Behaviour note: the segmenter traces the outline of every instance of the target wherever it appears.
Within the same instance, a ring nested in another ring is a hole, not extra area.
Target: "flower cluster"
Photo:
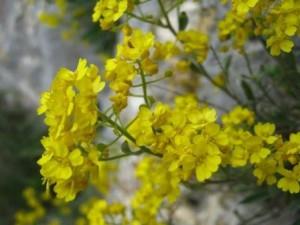
[[[20,210],[16,212],[15,217],[15,225],[29,225],[36,224],[40,219],[44,217],[45,213],[45,209],[39,200],[34,189],[32,188],[26,188],[23,192],[23,196],[27,204],[29,208],[30,206],[30,211]]]
[[[132,5],[131,0],[99,0],[95,6],[94,8],[93,19],[94,22],[98,22],[99,20],[101,28],[105,30],[111,28],[111,26],[119,20],[126,11],[130,9]]]
[[[88,201],[83,203],[80,207],[80,211],[82,215],[82,216],[76,219],[76,225],[103,225],[116,224],[120,224],[124,225],[129,224],[127,221],[125,211],[125,207],[120,203],[108,203],[106,200],[93,198]]]
[[[236,15],[231,12],[228,12],[226,16],[223,20],[219,22],[218,26],[219,30],[219,38],[221,41],[225,41],[229,39],[233,42],[232,43],[233,47],[243,53],[243,49],[246,42],[251,35],[253,31],[253,25],[250,19],[244,18]]]
[[[138,29],[132,29],[129,27],[125,27],[123,30],[124,35],[123,42],[117,46],[117,53],[116,57],[111,59],[107,60],[105,67],[105,76],[108,81],[110,81],[110,88],[117,94],[111,97],[114,107],[116,111],[120,111],[127,106],[127,101],[130,89],[133,81],[139,73],[142,75],[151,75],[157,71],[157,65],[151,60],[149,56],[150,52],[149,53],[150,48],[154,46],[154,36],[150,33],[145,33]]]
[[[156,158],[152,157],[146,157],[140,161],[138,166],[136,169],[136,174],[141,184],[140,188],[136,191],[133,197],[131,206],[132,206],[133,213],[134,217],[131,224],[142,225],[152,224],[155,225],[163,225],[162,221],[159,221],[157,216],[160,208],[164,202],[164,207],[169,204],[172,204],[178,197],[180,193],[179,185],[180,181],[178,174],[172,173],[165,169],[166,167],[161,159]],[[163,201],[168,199],[168,202]]]
[[[96,125],[98,116],[97,101],[97,94],[104,88],[104,84],[99,76],[97,67],[93,65],[88,66],[86,60],[80,58],[77,68],[74,72],[64,68],[59,71],[56,76],[49,91],[42,94],[41,101],[41,105],[38,110],[38,114],[45,114],[45,122],[49,129],[49,135],[41,140],[45,150],[42,156],[37,162],[41,167],[41,172],[48,187],[53,184],[58,197],[69,201],[75,198],[77,192],[83,189],[87,184],[90,177],[96,179],[99,172],[99,153],[93,143],[96,132]]]
[[[267,36],[267,45],[271,50],[271,54],[277,56],[282,52],[280,51],[286,52],[290,52],[294,46],[294,42],[293,42],[292,38],[297,35],[299,36],[300,26],[299,27],[300,21],[300,0],[285,0],[278,4],[273,8],[271,9],[269,14],[266,19],[266,23],[268,23],[265,28],[262,32],[263,35]]]
[[[44,11],[39,14],[39,19],[42,23],[47,25],[50,27],[57,27],[61,22],[65,15],[67,8],[67,1],[65,0],[55,0],[55,5],[57,9],[57,11],[55,12],[46,12]]]
[[[197,62],[202,63],[206,59],[208,51],[208,36],[200,32],[193,30],[183,31],[177,34],[177,38],[182,44],[183,50],[173,42],[168,41],[164,43],[155,41],[153,33],[145,33],[139,29],[133,29],[129,26],[124,26],[123,31],[123,42],[117,45],[117,52],[115,57],[107,60],[105,66],[105,76],[108,81],[110,81],[110,87],[116,94],[110,97],[115,110],[119,112],[127,106],[128,97],[134,80],[140,75],[144,86],[146,81],[145,77],[159,73],[159,60],[167,60],[183,54],[183,52],[195,56]],[[178,65],[186,71],[190,64],[185,61],[177,58]]]
[[[195,55],[197,62],[202,63],[203,63],[207,56],[208,51],[209,47],[208,42],[208,36],[205,34],[201,32],[194,30],[189,30],[185,31],[182,31],[177,34],[177,39],[183,43],[184,51],[187,53]]]
[[[92,199],[81,207],[82,216],[77,220],[76,225],[122,224],[145,225],[165,225],[165,217],[159,213],[162,208],[168,209],[179,199],[182,184],[188,187],[206,182],[222,181],[222,177],[244,182],[239,173],[229,178],[227,172],[245,170],[249,175],[253,174],[259,185],[265,184],[276,186],[283,191],[293,193],[300,193],[300,132],[290,134],[288,139],[282,136],[274,123],[256,121],[255,114],[249,109],[238,105],[218,119],[216,110],[212,107],[204,104],[193,95],[176,96],[174,105],[158,102],[147,94],[149,85],[170,77],[174,73],[167,63],[171,62],[180,74],[189,70],[193,73],[203,74],[205,78],[237,102],[245,102],[230,87],[230,56],[224,64],[209,42],[208,35],[196,30],[186,30],[184,24],[187,19],[182,12],[179,18],[179,32],[174,28],[167,15],[170,9],[164,8],[164,1],[159,1],[161,17],[156,19],[131,12],[134,4],[143,4],[148,1],[114,0],[100,0],[94,8],[93,21],[98,22],[103,30],[122,27],[121,43],[116,46],[116,55],[106,61],[104,75],[114,96],[109,97],[113,105],[103,112],[98,111],[97,96],[104,87],[95,65],[88,65],[86,60],[80,59],[75,72],[64,68],[58,72],[49,91],[45,92],[42,96],[38,114],[45,114],[45,122],[49,129],[48,135],[41,140],[45,150],[38,162],[47,188],[52,187],[58,198],[68,201],[74,200],[78,192],[86,188],[88,184],[93,184],[103,193],[107,192],[110,186],[110,171],[114,170],[115,166],[100,161],[108,161],[134,155],[149,154],[140,160],[135,172],[140,185],[130,202],[130,210],[120,203],[110,203],[103,199]],[[299,34],[300,8],[300,0],[231,0],[231,9],[219,24],[219,36],[222,41],[231,40],[234,47],[243,52],[246,41],[252,36],[259,36],[272,55],[278,55],[282,52],[291,52],[294,45],[292,38]],[[175,41],[158,42],[152,33],[132,28],[126,23],[116,26],[124,14],[136,19],[168,29],[174,35]],[[127,107],[129,96],[143,98],[144,104],[139,106],[139,112],[126,125],[121,119],[120,112]],[[116,137],[109,143],[95,144],[96,126],[112,129]],[[210,48],[221,72],[213,77],[203,64],[208,54]],[[112,151],[114,145],[118,145],[120,140],[125,142],[117,148],[118,154]],[[249,61],[246,57],[249,74],[254,74]],[[152,78],[165,68],[164,76]],[[196,79],[188,79],[194,84],[198,91]],[[257,78],[257,87],[263,88]],[[258,113],[260,107],[255,107]]]
[[[210,178],[220,167],[229,165],[235,168],[250,165],[253,167],[253,174],[257,177],[259,185],[265,181],[269,184],[275,184],[279,177],[277,186],[284,191],[288,191],[291,193],[297,193],[300,191],[299,184],[299,172],[300,164],[298,159],[299,155],[299,148],[297,143],[299,143],[300,133],[292,134],[289,141],[284,142],[281,136],[275,134],[275,125],[270,123],[255,123],[254,113],[245,108],[239,107],[234,108],[230,113],[224,115],[222,118],[223,125],[221,126],[216,123],[216,111],[206,106],[202,106],[198,104],[195,98],[190,96],[186,97],[177,97],[174,109],[162,103],[157,104],[153,111],[144,106],[141,107],[138,115],[129,128],[129,131],[135,139],[137,146],[149,146],[153,152],[162,156],[162,163],[170,173],[176,173],[176,176],[182,181],[187,181],[192,179],[194,174],[200,183]]]
[[[162,205],[166,208],[172,204],[177,198],[180,193],[179,186],[179,178],[165,169],[159,158],[150,157],[146,157],[140,161],[136,169],[136,175],[140,182],[140,186],[132,198],[131,203],[131,210],[126,211],[126,206],[118,202],[110,203],[103,199],[93,198],[83,203],[80,207],[81,216],[76,219],[76,225],[97,225],[101,224],[106,225],[106,224],[139,225],[165,225],[165,218],[159,218],[158,213]]]
[[[223,117],[224,130],[228,137],[229,142],[228,146],[223,153],[224,157],[223,161],[225,165],[228,164],[234,167],[241,167],[250,164],[253,168],[253,174],[257,179],[258,184],[265,182],[269,185],[277,184],[277,187],[283,190],[292,193],[300,193],[300,188],[299,183],[300,179],[299,172],[300,163],[299,158],[299,153],[300,133],[291,134],[288,141],[283,141],[283,138],[279,135],[275,134],[275,125],[271,123],[254,123],[254,114],[248,110],[237,106],[233,111]]]
[[[162,155],[165,164],[170,172],[178,174],[181,180],[189,180],[195,172],[198,181],[203,181],[211,177],[213,173],[217,171],[221,163],[221,155],[220,146],[226,145],[227,141],[227,137],[222,133],[219,126],[216,122],[216,110],[203,105],[198,105],[197,100],[191,96],[186,97],[177,97],[175,102],[175,107],[171,108],[161,103],[156,106],[153,112],[149,109],[142,106],[138,115],[133,124],[129,127],[129,131],[136,140],[137,146],[150,146],[153,151]]]
[[[300,1],[296,0],[284,0],[275,2],[271,0],[250,0],[246,1],[236,0],[232,0],[232,9],[227,14],[224,20],[219,23],[219,33],[221,40],[232,38],[235,47],[241,50],[249,37],[253,35],[262,35],[267,41],[267,47],[269,47],[272,55],[277,56],[282,52],[291,52],[294,45],[292,38],[298,35],[299,29]]]

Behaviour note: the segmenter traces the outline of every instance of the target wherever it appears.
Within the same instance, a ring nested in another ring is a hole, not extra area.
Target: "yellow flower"
[[[289,39],[285,39],[285,37],[283,37],[277,36],[279,37],[271,36],[267,41],[267,47],[268,47],[272,48],[270,50],[271,55],[276,56],[280,55],[281,51],[288,53],[291,52],[292,48],[294,47],[294,43],[290,40]]]
[[[64,12],[66,10],[67,6],[67,0],[55,0],[55,4],[61,12]]]
[[[248,150],[240,146],[236,146],[232,151],[232,153],[230,157],[230,163],[232,166],[233,167],[238,167],[245,166],[247,164],[249,156],[249,154]]]
[[[119,112],[127,106],[127,102],[129,93],[129,89],[132,87],[132,83],[138,73],[141,73],[141,70],[146,75],[151,75],[157,73],[158,69],[158,65],[149,57],[150,51],[154,44],[154,38],[153,34],[149,33],[144,33],[138,29],[133,29],[127,25],[123,30],[124,36],[122,43],[117,46],[117,57],[107,60],[105,67],[105,75],[106,79],[110,81],[110,87],[115,93],[115,95],[111,96],[110,99],[113,103],[114,109]]]
[[[248,125],[252,125],[254,122],[254,113],[248,109],[240,106],[237,106],[227,114],[224,114],[222,117],[222,121],[225,126],[237,126],[245,124]]]
[[[216,172],[221,162],[221,153],[219,147],[225,146],[228,142],[227,136],[221,131],[219,126],[214,123],[216,120],[216,111],[208,107],[199,105],[194,97],[190,96],[180,96],[175,99],[175,105],[172,109],[161,103],[157,104],[153,112],[146,107],[141,107],[138,115],[129,128],[129,132],[136,140],[137,146],[149,146],[156,153],[162,154],[164,163],[168,167],[168,171],[174,174],[180,173],[181,179],[186,180],[190,178],[195,172],[198,179],[200,181],[210,178],[213,173]]]
[[[291,193],[299,193],[300,191],[299,179],[300,171],[300,163],[293,168],[293,170],[288,170],[284,168],[279,168],[278,171],[279,174],[283,175],[283,176],[278,182],[277,186],[284,191],[287,191]]]
[[[123,58],[127,60],[131,60],[133,61],[138,60],[142,60],[148,56],[149,54],[149,49],[154,46],[154,38],[153,34],[149,32],[147,33],[142,32],[140,29],[133,29],[129,28],[129,32],[127,27],[127,29],[124,33],[124,38],[123,43],[117,46],[117,57]]]
[[[258,180],[257,179],[258,184],[262,184],[265,180],[268,185],[272,185],[276,183],[277,180],[275,174],[277,170],[277,164],[276,160],[272,159],[273,158],[269,158],[255,165],[255,170],[254,168],[253,174]]]
[[[299,183],[298,181],[292,178],[286,177],[282,178],[281,178],[278,183],[277,186],[284,191],[287,191],[293,194],[294,193],[299,193],[300,188]]]
[[[221,162],[221,160],[220,151],[216,145],[212,143],[208,143],[202,136],[195,136],[193,140],[194,144],[194,149],[196,150],[192,153],[194,153],[196,157],[196,174],[197,180],[201,182],[211,177],[213,173],[217,171]]]
[[[126,11],[128,8],[129,4],[129,0],[99,0],[95,6],[94,8],[94,12],[92,16],[93,22],[97,22],[99,21],[101,28],[105,30],[109,29],[113,24],[119,20]]]
[[[299,30],[299,24],[300,2],[292,0],[290,1],[278,1],[266,0],[262,1],[256,0],[232,0],[232,8],[227,14],[224,20],[219,23],[219,38],[223,41],[230,39],[233,43],[234,47],[242,51],[246,41],[252,35],[261,36],[268,41],[266,41],[267,47],[269,47],[271,55],[276,56],[280,55],[283,52],[290,53],[294,46],[293,37],[297,35]]]
[[[139,224],[144,225],[148,224],[159,225],[157,219],[157,215],[162,204],[169,205],[175,201],[179,195],[180,191],[179,186],[179,179],[178,174],[174,173],[170,173],[166,168],[166,166],[162,160],[157,158],[149,157],[144,157],[139,163],[136,169],[136,175],[140,182],[140,186],[135,193],[131,202],[131,204],[133,211],[133,218],[134,224]]]
[[[126,224],[127,219],[125,215],[125,210],[124,205],[118,202],[112,203],[108,203],[105,199],[92,198],[87,201],[82,203],[79,208],[82,215],[77,220],[76,225],[106,225],[111,224],[112,221],[119,221],[118,223],[122,224]]]
[[[156,135],[155,137],[156,131],[155,124],[158,124],[158,121],[161,121],[164,117],[165,119],[164,114],[167,114],[168,109],[164,106],[159,104],[157,108],[161,107],[166,109],[163,109],[162,113],[153,113],[146,107],[145,106],[141,106],[138,114],[135,120],[129,128],[128,130],[130,134],[134,137],[138,146],[144,146],[142,145],[149,146],[155,146],[156,144]]]
[[[283,143],[279,146],[277,147],[277,151],[275,152],[275,156],[280,165],[283,166],[287,162],[291,164],[291,165],[295,165],[299,162],[300,144],[300,132],[296,133],[294,133],[290,134],[289,140]]]
[[[102,82],[98,72],[98,68],[94,65],[88,66],[86,60],[80,59],[77,67],[74,72],[67,69],[63,68],[58,72],[51,86],[50,90],[44,93],[41,98],[41,105],[38,110],[38,114],[45,114],[45,122],[49,127],[49,136],[42,139],[42,143],[45,149],[45,151],[37,163],[41,166],[41,172],[48,187],[54,184],[54,190],[59,198],[69,201],[74,199],[78,191],[83,190],[89,180],[88,176],[90,172],[99,166],[98,162],[87,157],[87,153],[91,152],[94,148],[92,143],[96,133],[96,124],[98,115],[97,100],[97,95],[104,87],[104,82]]]
[[[169,41],[164,43],[156,42],[155,45],[155,49],[153,57],[153,59],[158,60],[168,59],[175,56],[179,53],[179,49],[177,47],[173,42]]]
[[[276,56],[280,55],[281,51],[289,53],[294,46],[294,42],[292,41],[292,37],[296,35],[299,30],[299,18],[298,16],[300,12],[300,1],[282,1],[274,5],[267,18],[267,20],[272,25],[264,29],[264,33],[268,35],[267,43],[267,47],[270,47],[270,54]]]
[[[250,162],[254,164],[254,163],[258,163],[262,161],[264,159],[271,153],[270,149],[267,148],[263,146],[263,141],[261,138],[254,136],[250,136],[246,141],[245,146],[248,151],[250,155]]]
[[[15,225],[29,225],[36,224],[45,216],[46,212],[40,200],[37,195],[36,191],[32,188],[28,187],[23,190],[22,194],[24,199],[25,199],[26,203],[29,208],[28,210],[18,210],[15,215]]]
[[[190,30],[186,31],[182,31],[177,34],[177,39],[183,43],[184,52],[195,55],[196,58],[199,63],[203,63],[207,56],[209,46],[208,36],[205,34],[201,32],[194,30]]]
[[[112,81],[110,83],[110,87],[116,94],[117,95],[111,97],[111,101],[112,100],[114,104],[114,108],[118,111],[120,111],[127,106],[127,100],[129,92],[129,90],[131,86],[133,81],[137,74],[137,72],[133,64],[127,62],[118,58],[114,59],[115,58],[107,60],[105,67],[105,76],[108,81]]]
[[[39,18],[40,22],[48,26],[53,28],[56,27],[61,23],[61,19],[59,15],[55,13],[42,12],[39,14]]]
[[[185,60],[179,60],[176,64],[176,70],[178,70],[180,72],[185,72],[189,71],[190,67],[190,62],[189,62]]]
[[[236,10],[238,15],[246,15],[244,14],[248,13],[249,9],[254,7],[259,1],[260,0],[233,0],[233,6],[234,10]]]
[[[264,123],[266,124],[259,123],[254,126],[254,128],[255,134],[260,137],[268,144],[273,144],[277,139],[277,137],[273,135],[275,131],[275,125],[270,123]]]

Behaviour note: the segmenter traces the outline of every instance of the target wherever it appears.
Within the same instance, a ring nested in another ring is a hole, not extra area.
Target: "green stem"
[[[127,153],[128,154],[122,154],[110,157],[104,158],[100,158],[101,161],[110,161],[126,157],[134,155],[139,155],[143,153],[144,153],[146,152],[142,149],[139,150],[139,151]]]
[[[253,75],[254,74],[252,69],[249,57],[246,51],[245,50],[244,55],[243,53],[246,63],[246,65],[250,75]]]
[[[133,152],[128,152],[130,153],[115,156],[106,158],[100,158],[100,160],[105,161],[113,160],[121,158],[132,155],[139,155],[143,153],[147,153],[158,157],[162,157],[162,155],[154,153],[151,150],[144,146],[141,146],[139,151]],[[100,118],[112,125],[113,128],[115,128],[123,135],[132,142],[135,143],[137,143],[136,142],[135,138],[130,135],[127,131],[127,130],[122,127],[118,124],[114,122],[111,118],[108,117],[104,114],[100,112]]]
[[[158,0],[158,3],[162,13],[166,21],[167,25],[167,26],[172,33],[176,36],[177,32],[176,31],[173,27],[168,16],[167,11],[166,11],[162,2],[162,0]]]
[[[104,114],[106,114],[112,109],[114,108],[111,106],[109,107],[105,110],[104,109]]]
[[[183,3],[183,0],[178,0],[177,2],[168,9],[165,11],[168,13],[173,10],[173,9],[177,7]]]
[[[238,104],[243,105],[243,104],[239,98],[233,94],[225,87],[223,87],[217,84],[212,78],[206,70],[204,66],[201,64],[199,64],[193,63],[194,67],[199,73],[203,74],[203,76],[209,80],[211,84],[212,84],[221,90],[225,93],[231,98],[238,103]]]
[[[129,93],[128,96],[139,98],[144,98],[144,95],[137,94],[131,93]]]
[[[141,21],[147,23],[154,25],[156,25],[163,28],[167,28],[169,27],[161,22],[162,21],[157,20],[159,21],[150,20],[138,15],[128,12],[126,14],[129,16]]]
[[[164,77],[154,80],[146,82],[147,85],[150,84],[158,82],[162,80],[166,79],[166,77]],[[130,86],[133,87],[139,87],[143,86],[143,83],[139,84],[137,84]]]
[[[103,119],[110,124],[119,131],[127,138],[134,143],[135,143],[135,139],[127,132],[128,131],[122,128],[124,127],[122,127],[118,124],[113,121],[112,119],[105,115],[106,114],[101,113],[100,116]]]
[[[221,61],[215,49],[211,46],[210,48],[220,68],[224,74],[227,80],[228,76],[228,73],[225,68],[221,62]]]
[[[162,157],[162,155],[154,153],[150,150],[147,148],[143,146],[140,149],[140,150],[134,152],[130,152],[125,154],[122,154],[110,157],[100,158],[101,161],[110,161],[126,157],[131,156],[135,156],[140,155],[144,153],[150,154],[157,157]]]
[[[122,136],[121,134],[120,136],[118,136],[111,142],[107,145],[107,147],[111,146],[117,142]]]
[[[139,67],[141,79],[142,79],[142,85],[144,100],[147,106],[150,108],[151,106],[148,99],[147,90],[147,84],[144,72],[142,68],[142,66],[140,62],[139,61],[137,62]]]

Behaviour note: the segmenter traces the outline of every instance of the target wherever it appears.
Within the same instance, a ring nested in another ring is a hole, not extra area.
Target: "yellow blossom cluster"
[[[57,9],[57,11],[55,12],[48,12],[44,11],[39,14],[39,20],[44,24],[49,26],[50,27],[57,27],[61,22],[64,16],[67,9],[67,1],[65,0],[55,0],[54,2]]]
[[[208,51],[209,47],[209,40],[207,35],[199,31],[193,30],[189,30],[185,31],[182,31],[177,34],[177,39],[182,42],[184,50],[187,53],[195,55],[196,58],[198,63],[203,63],[207,56]]]
[[[25,188],[23,192],[23,196],[27,204],[30,209],[29,211],[21,210],[17,211],[15,215],[15,225],[31,225],[36,224],[39,220],[45,216],[45,209],[39,200],[35,191],[33,188]]]
[[[55,217],[51,218],[47,218],[47,212],[49,207],[57,209],[60,215],[70,215],[71,210],[64,201],[52,197],[49,193],[45,192],[40,193],[32,187],[26,187],[22,192],[24,200],[26,201],[27,208],[30,210],[19,209],[15,214],[15,225],[34,225],[38,224],[53,225],[62,225],[61,220]]]
[[[123,42],[117,46],[117,53],[115,58],[108,59],[105,65],[105,76],[108,81],[110,81],[110,87],[116,94],[110,98],[116,111],[120,111],[127,106],[127,101],[130,89],[133,81],[139,73],[148,73],[144,75],[150,75],[156,72],[157,67],[155,63],[149,58],[149,52],[150,48],[154,45],[154,38],[153,34],[149,33],[145,33],[138,29],[133,29],[129,27],[125,27],[123,30],[124,35]]]
[[[15,225],[34,225],[38,224],[53,225],[61,225],[63,220],[74,216],[74,208],[62,199],[55,198],[48,192],[39,193],[33,187],[27,187],[23,192],[23,196],[27,204],[27,206],[30,210],[19,209],[15,214]],[[111,187],[116,170],[118,166],[113,162],[100,162],[99,169],[99,174],[97,179],[91,180],[92,185],[97,189],[97,193],[103,196],[107,194]],[[102,203],[99,202],[105,202],[106,201],[93,198],[83,202],[78,209],[82,214],[74,219],[76,225],[84,225],[97,224],[95,218],[93,221],[93,215],[97,215],[97,211]],[[119,203],[110,204],[106,203],[107,205],[105,212],[101,211],[100,213],[105,213],[111,217],[112,215],[117,217],[116,219],[119,221],[118,215],[122,212],[122,216],[125,208]],[[47,211],[50,211],[49,207],[55,216],[51,218],[47,218]],[[110,219],[107,224],[113,224]],[[122,221],[126,222],[125,216]],[[96,205],[96,200],[99,201]]]
[[[138,166],[136,169],[136,175],[139,180],[141,185],[134,195],[131,203],[133,214],[132,224],[137,225],[164,225],[163,221],[159,221],[157,216],[160,208],[164,202],[164,208],[168,203],[172,204],[178,197],[180,193],[179,185],[180,181],[178,174],[172,173],[167,170],[164,164],[161,159],[152,157],[145,157],[140,161]]]
[[[116,174],[118,170],[118,166],[116,162],[109,162],[101,161],[98,163],[98,167],[99,169],[97,178],[91,180],[91,184],[103,195],[107,195],[112,187],[112,184],[115,182],[116,178],[115,174]]]
[[[285,0],[280,3],[274,6],[270,11],[270,12],[266,18],[266,23],[265,28],[262,32],[262,36],[263,35],[267,37],[267,46],[270,47],[271,54],[276,56],[280,54],[281,51],[286,52],[291,52],[292,48],[294,47],[294,43],[292,39],[295,36],[299,36],[300,32],[300,0]]]
[[[98,116],[97,99],[97,95],[104,87],[104,82],[102,82],[95,65],[88,65],[86,60],[80,59],[77,67],[75,71],[71,71],[65,68],[60,69],[55,78],[49,91],[42,94],[41,101],[41,105],[38,110],[38,114],[45,114],[45,122],[49,129],[48,136],[41,139],[45,150],[38,163],[41,167],[41,172],[48,187],[54,184],[54,190],[59,198],[65,199],[67,201],[73,200],[78,192],[87,186],[89,178],[97,179],[99,172],[99,153],[93,143],[96,132],[96,125]]]
[[[168,41],[164,43],[158,42],[155,43],[155,51],[153,57],[156,60],[163,60],[168,59],[174,56],[178,55],[180,50],[178,48],[173,42],[169,41]]]
[[[221,41],[225,41],[229,39],[232,41],[232,46],[236,49],[242,52],[245,44],[251,34],[253,30],[253,25],[251,21],[251,20],[241,17],[236,15],[231,12],[228,12],[225,18],[219,22],[218,26],[219,36],[219,37]]]
[[[126,211],[126,206],[118,202],[112,203],[108,203],[106,200],[102,199],[93,198],[81,204],[79,209],[81,213],[80,217],[76,219],[76,225],[107,225],[111,224],[134,225],[165,225],[164,220],[166,218],[158,218],[158,213],[162,206],[165,208],[173,203],[177,198],[180,193],[179,184],[180,180],[176,175],[169,172],[161,162],[161,159],[152,157],[144,157],[139,163],[136,169],[136,175],[140,182],[140,187],[135,193],[131,201],[131,207],[129,211]]]
[[[93,21],[96,22],[100,21],[99,22],[102,29],[106,30],[108,29],[121,18],[126,11],[131,9],[133,5],[131,1],[132,0],[99,0],[95,6],[94,8],[94,12],[92,16]]]
[[[125,210],[125,206],[120,203],[109,203],[105,200],[103,199],[99,199],[93,198],[83,203],[80,207],[80,211],[82,215],[78,218],[76,220],[75,225],[108,225],[112,224],[129,225],[129,224],[126,217]]]
[[[80,191],[85,189],[88,184],[93,184],[103,193],[108,193],[110,176],[108,172],[114,170],[116,166],[102,162],[144,153],[149,155],[141,160],[136,169],[136,175],[141,184],[131,200],[129,212],[121,203],[110,203],[103,199],[93,199],[82,205],[81,210],[82,216],[76,221],[76,225],[130,224],[135,225],[164,225],[166,221],[158,214],[161,208],[171,206],[179,197],[181,184],[189,185],[195,182],[203,183],[214,177],[221,169],[246,167],[247,171],[253,174],[259,184],[275,185],[284,192],[300,193],[300,132],[290,134],[288,140],[276,133],[276,126],[272,123],[256,121],[254,112],[241,106],[237,106],[217,120],[217,110],[199,101],[194,95],[177,96],[173,105],[157,102],[147,94],[147,85],[168,77],[166,71],[164,77],[152,81],[149,77],[161,72],[160,63],[174,57],[176,66],[179,72],[188,70],[195,61],[200,64],[204,62],[210,49],[208,35],[196,30],[181,30],[177,32],[172,26],[160,1],[160,8],[165,20],[142,17],[142,20],[171,30],[176,38],[175,42],[168,41],[164,43],[156,41],[152,33],[132,28],[128,25],[122,26],[122,42],[116,46],[116,56],[106,61],[104,75],[114,96],[109,97],[113,105],[104,112],[99,112],[97,105],[98,94],[105,86],[95,65],[88,65],[86,60],[80,59],[75,72],[63,67],[57,74],[49,90],[42,95],[38,114],[45,114],[45,122],[49,129],[48,135],[41,140],[45,150],[38,162],[43,179],[48,188],[52,187],[58,198],[68,201],[73,200]],[[231,0],[231,9],[219,24],[219,36],[222,41],[231,40],[234,47],[242,52],[246,41],[252,36],[260,36],[272,55],[278,55],[282,52],[291,52],[294,45],[292,38],[299,35],[300,7],[300,0]],[[93,21],[100,23],[101,28],[107,30],[117,24],[121,17],[132,9],[134,3],[130,0],[99,0],[94,8]],[[207,73],[206,78],[240,103],[240,100],[226,83],[229,63],[223,66],[216,53],[215,56],[222,71],[213,78]],[[145,104],[140,106],[137,115],[126,126],[118,115],[128,105],[128,96],[143,97]],[[117,137],[111,143],[103,145],[107,154],[101,154],[102,149],[95,144],[96,131],[97,125],[112,128]],[[32,200],[33,214],[21,213],[17,214],[18,225],[28,225],[34,223],[44,213],[39,204]],[[111,156],[108,147],[117,143],[122,137],[125,141],[121,148],[122,153]],[[143,94],[131,92],[139,87]],[[191,67],[197,72],[197,66]]]
[[[196,99],[190,95],[186,97],[177,97],[175,101],[175,105],[173,109],[167,105],[160,103],[156,106],[153,112],[146,107],[142,106],[136,119],[129,128],[129,131],[136,140],[137,146],[150,146],[154,152],[162,155],[164,163],[170,172],[178,174],[181,180],[189,180],[195,173],[198,180],[202,182],[211,177],[213,173],[217,171],[221,163],[221,153],[220,146],[227,145],[227,137],[221,132],[220,127],[216,122],[216,110],[203,105],[199,105]]]
[[[227,14],[224,20],[220,21],[219,26],[219,35],[222,41],[231,38],[235,48],[242,50],[247,39],[251,36],[260,36],[264,37],[272,55],[277,56],[282,52],[291,52],[294,45],[292,38],[295,36],[299,36],[300,6],[300,0],[284,0],[275,2],[271,0],[249,0],[245,1],[239,0],[233,0],[231,9]]]
[[[185,97],[176,97],[174,109],[162,103],[157,104],[153,111],[142,105],[136,118],[129,128],[129,131],[136,141],[136,146],[148,146],[153,152],[162,156],[162,163],[170,173],[176,173],[176,176],[182,181],[187,181],[193,178],[194,174],[198,181],[202,182],[210,178],[222,166],[231,166],[235,168],[250,165],[253,169],[253,174],[257,177],[259,185],[265,181],[269,184],[277,184],[278,188],[291,193],[298,193],[300,189],[299,183],[300,179],[299,172],[300,165],[299,154],[300,133],[291,134],[289,141],[284,141],[280,135],[275,134],[275,125],[270,123],[255,123],[254,113],[245,108],[239,106],[234,108],[230,113],[223,115],[222,120],[222,127],[216,123],[216,112],[214,109],[198,104],[195,98],[189,96]]]
[[[258,184],[265,182],[269,185],[277,184],[277,187],[283,190],[292,193],[296,193],[300,192],[300,188],[299,183],[300,179],[299,168],[300,167],[299,154],[300,133],[291,134],[289,140],[283,142],[283,138],[275,133],[276,128],[274,124],[270,123],[255,123],[253,112],[241,107],[235,107],[229,114],[225,115],[222,119],[224,126],[224,131],[227,135],[229,140],[228,147],[224,148],[223,152],[224,156],[223,163],[224,165],[228,164],[234,167],[238,167],[245,166],[249,164],[253,166],[253,174],[257,179]]]
[[[105,77],[110,83],[110,88],[116,93],[110,98],[113,103],[114,108],[118,113],[127,106],[128,97],[130,94],[130,89],[138,74],[142,76],[142,81],[147,76],[157,74],[159,71],[159,60],[165,60],[180,55],[181,51],[179,47],[174,43],[169,41],[162,43],[154,40],[154,35],[151,33],[145,33],[139,29],[133,29],[126,25],[123,29],[123,35],[124,35],[122,43],[117,45],[117,52],[115,57],[107,60],[105,66]],[[202,63],[206,58],[208,51],[208,37],[203,33],[192,30],[180,32],[177,37],[182,43],[183,45],[184,52],[194,55],[199,63]],[[179,59],[178,65],[182,69],[186,70],[189,65],[186,61]]]

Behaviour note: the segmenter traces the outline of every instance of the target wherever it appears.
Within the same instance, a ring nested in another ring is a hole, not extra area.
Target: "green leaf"
[[[253,100],[251,101],[255,100],[255,98],[253,94],[252,90],[249,84],[244,80],[242,80],[241,84],[245,94],[248,99],[249,100]]]
[[[151,106],[156,102],[155,98],[152,96],[148,96],[148,99]]]
[[[232,56],[230,56],[226,58],[225,61],[225,67],[224,68],[227,73],[228,73],[228,71],[230,67],[232,60]]]
[[[185,30],[186,26],[187,27],[189,20],[187,15],[186,12],[182,11],[184,12],[181,12],[178,19],[179,21],[178,20],[179,24],[179,29],[180,31]]]
[[[173,71],[171,70],[166,70],[164,74],[165,77],[172,77],[173,75]]]
[[[100,143],[96,145],[98,150],[101,152],[105,151],[107,147],[107,145],[103,143]]]
[[[256,192],[250,195],[249,195],[246,197],[241,201],[240,200],[240,204],[247,204],[262,200],[267,199],[269,196],[267,191],[265,190],[257,192]]]
[[[300,219],[296,220],[293,224],[294,225],[300,225]]]
[[[199,68],[198,67],[195,63],[192,63],[190,64],[190,68],[193,72],[197,72],[198,73],[199,72]],[[202,71],[201,70],[201,72],[202,72]]]
[[[132,152],[129,146],[127,141],[124,141],[121,145],[121,151],[126,154],[129,153],[131,153]]]

